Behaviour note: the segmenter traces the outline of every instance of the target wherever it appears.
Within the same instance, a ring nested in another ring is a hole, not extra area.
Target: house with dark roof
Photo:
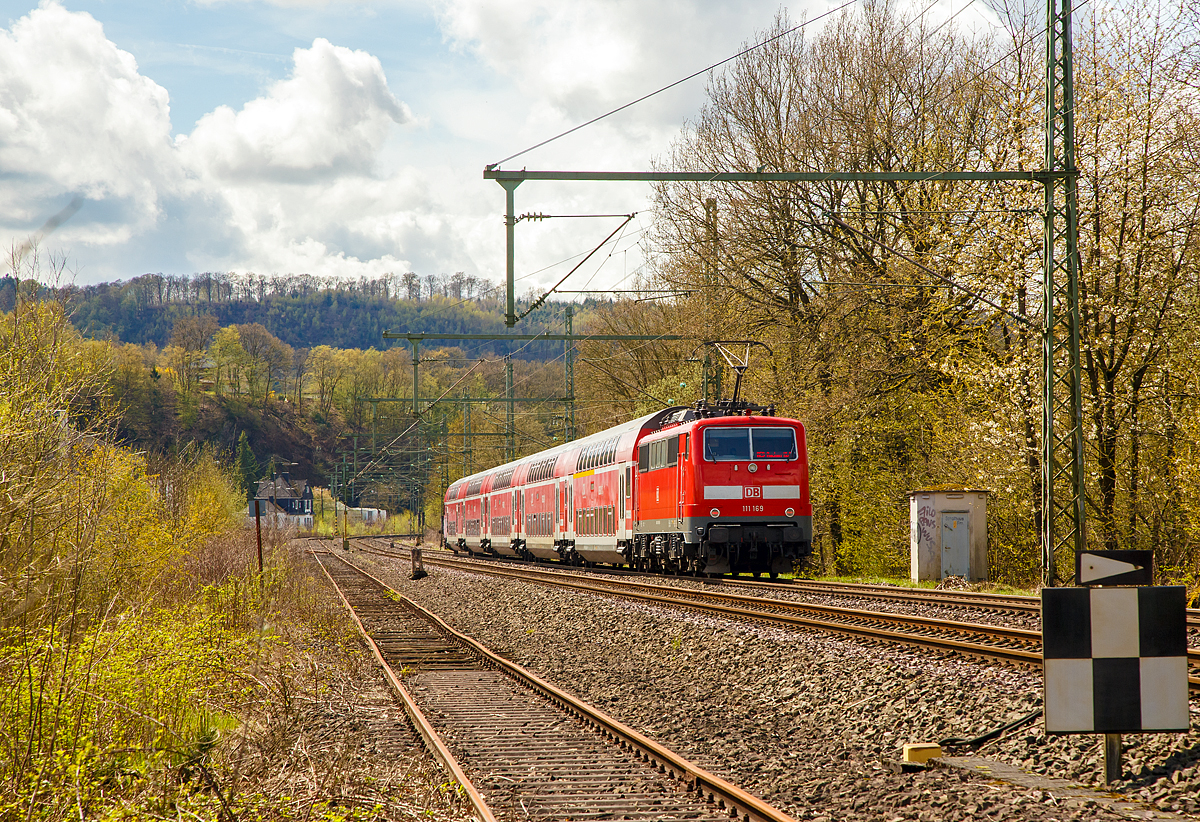
[[[255,514],[255,504],[260,505],[261,515],[264,521],[281,527],[292,526],[304,529],[311,529],[314,523],[313,512],[313,491],[306,479],[293,480],[288,473],[277,473],[274,477],[266,478],[259,481],[254,500],[248,506],[248,515],[252,520]]]

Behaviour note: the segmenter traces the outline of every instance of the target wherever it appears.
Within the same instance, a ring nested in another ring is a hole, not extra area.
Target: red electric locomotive
[[[446,546],[473,553],[561,560],[575,564],[611,563],[651,571],[718,575],[743,572],[776,574],[790,570],[811,553],[811,512],[805,432],[800,421],[775,417],[773,409],[734,401],[713,406],[673,407],[457,481],[446,490],[442,531]]]

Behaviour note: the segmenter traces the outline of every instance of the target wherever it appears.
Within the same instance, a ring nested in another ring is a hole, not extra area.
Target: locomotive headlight
[[[714,518],[718,518],[720,516],[720,512],[718,508],[714,508],[710,510],[710,516]]]
[[[794,516],[795,512],[793,508],[789,508],[785,509],[785,516],[789,517],[789,518]]]

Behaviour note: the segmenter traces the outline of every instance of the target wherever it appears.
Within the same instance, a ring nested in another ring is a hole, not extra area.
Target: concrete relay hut
[[[969,581],[986,581],[988,574],[987,500],[989,491],[978,489],[924,489],[910,492],[910,572],[912,581],[944,579],[949,576],[959,576]]]

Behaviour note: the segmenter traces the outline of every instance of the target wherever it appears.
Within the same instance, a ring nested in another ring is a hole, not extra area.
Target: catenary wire
[[[684,83],[767,45],[795,31],[799,30],[854,4],[858,0],[848,0],[842,4],[819,15],[745,49],[731,56],[649,93],[527,148],[517,152],[487,166],[488,170],[492,170],[507,162],[573,133]]]

